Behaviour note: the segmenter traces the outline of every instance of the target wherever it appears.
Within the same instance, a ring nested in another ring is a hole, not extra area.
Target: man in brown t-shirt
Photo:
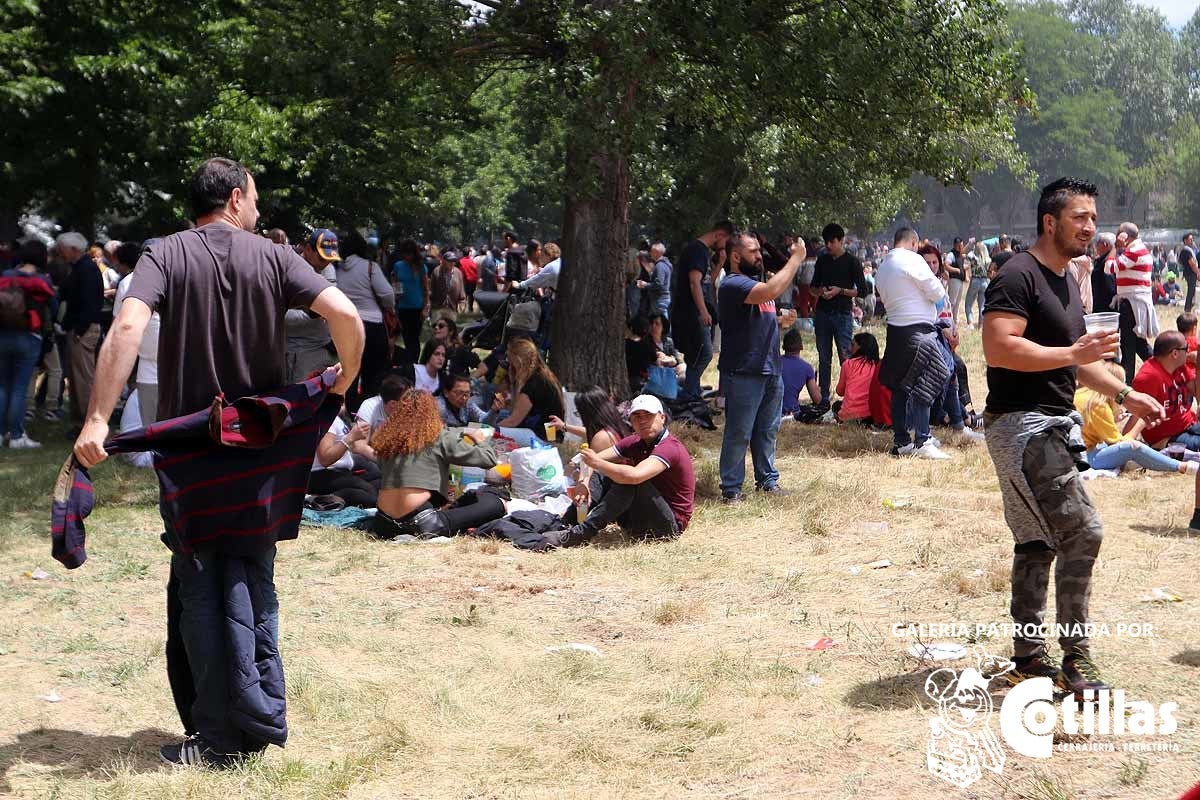
[[[154,242],[139,260],[129,292],[100,352],[89,409],[73,452],[85,468],[104,460],[109,417],[137,358],[139,342],[153,311],[160,313],[158,419],[164,420],[204,409],[221,393],[229,400],[278,389],[285,385],[285,312],[290,308],[308,308],[327,321],[342,369],[332,392],[343,396],[359,370],[364,338],[363,327],[353,303],[294,252],[252,232],[259,219],[254,178],[239,163],[218,157],[205,163],[192,178],[191,199],[197,227]],[[180,744],[166,745],[159,752],[168,763],[203,767],[226,767],[266,745],[235,726],[230,706],[229,662],[224,629],[224,576],[230,564],[251,576],[268,617],[260,625],[276,638],[278,608],[273,579],[275,545],[248,556],[201,548],[184,557],[171,522],[164,517],[168,544],[173,552],[168,592],[167,673],[188,738]]]

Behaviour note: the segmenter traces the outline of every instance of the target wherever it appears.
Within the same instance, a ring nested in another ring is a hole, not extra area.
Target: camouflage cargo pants
[[[1089,641],[1083,630],[1088,621],[1092,571],[1103,537],[1102,523],[1084,487],[1067,444],[1067,430],[1055,428],[1033,436],[1023,452],[1023,472],[1051,532],[1050,541],[1032,540],[1015,546],[1012,568],[1011,616],[1018,628],[1014,641],[1014,656],[1034,655],[1045,647],[1045,635],[1038,631],[1044,622],[1051,566],[1055,565],[1056,615],[1060,630],[1059,643],[1064,651],[1089,649]]]

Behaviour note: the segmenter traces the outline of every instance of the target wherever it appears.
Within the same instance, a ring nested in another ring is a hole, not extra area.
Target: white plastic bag
[[[536,500],[546,496],[565,493],[566,488],[564,469],[561,457],[555,448],[542,449],[538,448],[520,448],[510,454],[513,492],[516,497],[528,500]]]

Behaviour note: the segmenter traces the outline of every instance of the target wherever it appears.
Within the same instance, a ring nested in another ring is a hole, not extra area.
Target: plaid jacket
[[[119,435],[104,445],[109,454],[151,451],[160,483],[162,511],[171,523],[184,555],[202,547],[236,555],[260,551],[280,540],[296,539],[313,458],[318,444],[341,407],[342,398],[328,393],[336,378],[333,370],[273,393],[240,398],[229,405],[222,396],[215,398],[210,408]],[[61,469],[54,490],[52,505],[52,556],[72,570],[86,561],[84,521],[96,502],[90,476],[71,455]]]

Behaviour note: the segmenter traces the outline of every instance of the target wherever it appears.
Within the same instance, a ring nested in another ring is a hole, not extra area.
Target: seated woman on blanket
[[[375,507],[380,481],[380,474],[377,465],[370,459],[354,452],[356,442],[364,441],[369,435],[369,423],[356,421],[353,427],[347,425],[340,417],[336,417],[331,426],[318,444],[308,484],[308,493],[314,495],[334,495],[342,499],[346,505],[367,508]]]
[[[443,509],[447,502],[450,465],[490,468],[498,463],[495,451],[478,430],[445,427],[436,400],[427,391],[411,390],[399,400],[397,409],[373,435],[371,444],[378,457],[382,479],[373,531],[377,537],[388,539],[405,534],[426,538],[459,533],[505,515],[504,492],[490,488],[468,493],[453,506]]]
[[[1139,433],[1145,426],[1145,420],[1139,419],[1124,433],[1117,423],[1117,415],[1122,411],[1113,400],[1081,385],[1075,393],[1074,404],[1083,418],[1082,434],[1087,450],[1088,461],[1094,470],[1120,470],[1130,461],[1150,470],[1196,475],[1200,464],[1194,461],[1178,461],[1138,440]],[[1124,380],[1125,375],[1123,367],[1111,361],[1104,365],[1114,376]]]

